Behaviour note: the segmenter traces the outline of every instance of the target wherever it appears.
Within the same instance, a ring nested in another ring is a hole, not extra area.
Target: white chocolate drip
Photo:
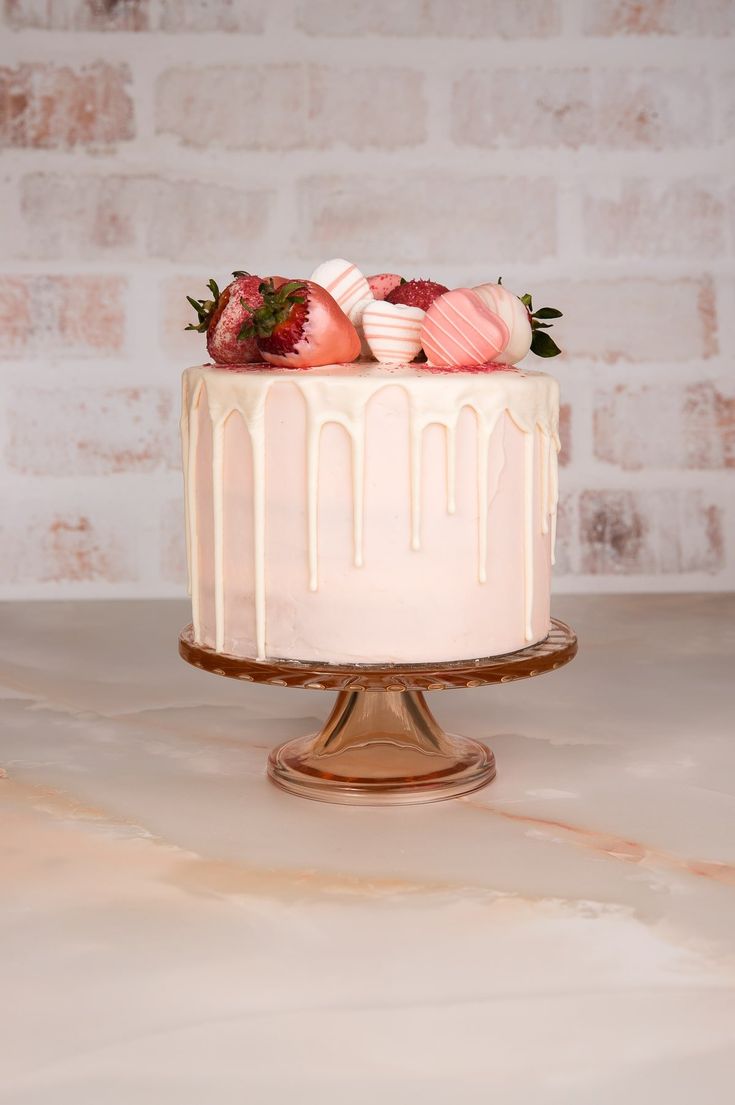
[[[315,592],[319,585],[318,521],[321,435],[325,424],[339,424],[349,435],[352,459],[353,561],[356,568],[363,564],[366,409],[371,399],[386,386],[402,387],[409,403],[410,469],[410,545],[415,551],[421,550],[422,474],[423,433],[429,425],[443,426],[446,436],[446,505],[449,515],[456,511],[457,422],[464,407],[472,409],[477,419],[477,465],[478,583],[487,581],[489,508],[498,491],[505,459],[504,417],[507,413],[524,435],[523,583],[522,614],[526,641],[533,639],[534,552],[536,527],[546,536],[551,521],[550,554],[553,561],[557,500],[558,384],[543,373],[496,372],[486,376],[458,372],[434,374],[408,366],[351,365],[330,367],[305,373],[273,370],[228,371],[205,366],[186,371],[183,393],[182,427],[186,496],[187,553],[195,639],[201,640],[197,523],[198,407],[204,394],[212,427],[212,482],[213,500],[215,643],[217,651],[225,651],[224,435],[228,416],[237,411],[244,421],[252,447],[253,497],[254,596],[257,657],[263,659],[267,656],[266,565],[266,400],[273,384],[287,382],[299,388],[306,405],[308,587]],[[534,464],[537,438],[539,442],[538,524],[535,519]],[[489,476],[491,440],[500,432],[500,459]]]
[[[532,620],[532,614],[534,591],[534,552],[533,529],[533,508],[534,490],[533,485],[534,463],[535,433],[526,433],[524,440],[524,539],[523,543],[524,565],[524,612],[525,638],[528,642],[533,639]]]
[[[182,465],[184,476],[185,493],[184,497],[185,517],[185,530],[187,570],[187,594],[192,595],[191,564],[191,528],[189,520],[189,501],[186,492],[188,477],[190,438],[189,425],[189,395],[188,378],[185,373],[182,377],[182,406],[180,424],[182,455]]]
[[[456,418],[455,421],[447,425],[446,430],[447,474],[447,512],[451,515],[456,514]]]
[[[220,420],[213,426],[212,447],[212,479],[214,526],[214,578],[216,646],[217,651],[222,651],[224,647],[225,629],[224,566],[224,440],[225,420]]]

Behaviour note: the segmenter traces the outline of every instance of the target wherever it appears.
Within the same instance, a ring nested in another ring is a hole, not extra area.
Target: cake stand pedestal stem
[[[292,740],[274,749],[268,760],[268,775],[278,786],[294,794],[326,802],[381,805],[416,803],[452,798],[479,789],[495,776],[495,758],[484,743],[445,733],[430,712],[422,692],[458,688],[473,688],[531,678],[564,666],[577,654],[577,640],[572,628],[553,618],[547,638],[514,653],[471,660],[429,664],[339,665],[280,659],[259,660],[220,653],[196,641],[191,624],[179,636],[179,654],[194,667],[233,679],[269,685],[339,692],[330,716],[318,733]]]
[[[267,767],[272,781],[290,792],[324,801],[369,804],[405,804],[454,797],[486,785],[495,775],[494,754],[480,742],[445,734],[431,713],[422,692],[405,690],[340,691],[332,711],[320,733],[295,739],[273,750]]]

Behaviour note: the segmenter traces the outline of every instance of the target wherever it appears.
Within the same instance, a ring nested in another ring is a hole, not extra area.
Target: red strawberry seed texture
[[[419,279],[406,282],[393,289],[385,298],[390,303],[414,306],[426,311],[439,296],[449,291],[447,287],[436,282],[428,280]]]
[[[251,309],[259,307],[263,300],[259,290],[262,281],[260,277],[244,274],[238,276],[220,292],[212,306],[211,316],[207,319],[206,314],[200,316],[207,322],[206,331],[207,348],[210,356],[215,363],[228,364],[249,363],[260,359],[255,341],[243,342],[238,340],[238,334]]]
[[[394,289],[405,282],[403,278],[397,274],[391,273],[381,273],[372,275],[367,277],[368,284],[373,295],[376,300],[385,300]]]

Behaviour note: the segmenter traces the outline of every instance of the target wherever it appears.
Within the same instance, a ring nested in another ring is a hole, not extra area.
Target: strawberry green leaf
[[[533,310],[532,301],[532,296],[528,293],[527,293],[520,297],[519,297],[521,301],[528,310],[531,311]]]
[[[531,351],[540,357],[547,358],[553,357],[559,355],[561,351],[552,338],[547,334],[539,330],[534,330],[531,346]]]
[[[220,293],[216,282],[211,278],[207,285],[214,298],[210,300],[197,300],[187,295],[187,301],[193,308],[197,314],[198,324],[190,324],[184,328],[187,330],[194,330],[201,333],[206,332],[212,317],[216,309],[220,297]]]
[[[237,270],[232,272],[232,276],[235,278],[244,277],[249,277],[251,274],[246,271],[242,270]]]
[[[556,309],[548,307],[544,307],[534,312],[534,317],[543,319],[558,318],[563,317],[562,312]]]
[[[262,282],[259,289],[263,299],[262,305],[251,311],[249,318],[245,320],[238,334],[238,340],[269,337],[278,326],[287,320],[294,307],[305,302],[307,295],[306,285],[301,281],[290,281],[276,288],[272,280]]]

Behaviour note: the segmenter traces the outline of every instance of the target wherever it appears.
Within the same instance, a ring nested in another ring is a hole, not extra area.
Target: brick
[[[336,242],[346,255],[384,265],[388,255],[392,264],[454,262],[466,264],[473,259],[492,257],[498,260],[532,260],[555,254],[556,245],[556,193],[554,183],[547,178],[501,178],[482,176],[409,172],[403,177],[394,173],[371,176],[316,176],[303,181],[299,188],[301,246],[308,255],[333,255]]]
[[[576,555],[577,551],[575,543],[577,527],[577,497],[572,494],[565,494],[562,489],[558,503],[554,576],[573,574],[576,569]]]
[[[265,24],[265,16],[268,5],[266,0],[247,0],[247,4],[239,0],[190,0],[184,3],[180,0],[159,0],[156,29],[171,32],[217,32],[259,34],[263,32]]]
[[[264,26],[265,0],[249,0],[245,5],[232,0],[197,0],[193,3],[183,3],[179,0],[119,0],[115,2],[92,0],[5,0],[6,20],[10,28],[67,31],[114,31],[137,32],[160,30],[171,32],[216,32],[261,33]]]
[[[725,393],[711,380],[685,385],[674,384],[629,386],[620,384],[611,389],[598,389],[595,397],[594,420],[594,450],[596,458],[627,470],[649,467],[672,468],[715,469],[735,467],[735,389]]]
[[[261,241],[266,229],[272,194],[266,189],[245,189],[187,181],[116,175],[105,176],[33,173],[21,180],[21,211],[25,226],[28,253],[46,259],[62,257],[146,256],[173,260],[220,256],[232,259],[233,242]]]
[[[149,0],[118,0],[112,3],[98,0],[6,0],[5,11],[7,24],[14,29],[29,29],[71,31],[143,31],[149,29]]]
[[[389,36],[485,37],[506,39],[530,37],[546,37],[557,32],[561,26],[558,0],[516,0],[512,3],[502,0],[435,0],[372,0],[371,4],[355,0],[301,0],[297,13],[297,26],[308,33],[332,36],[375,34]]]
[[[689,572],[713,572],[722,568],[724,561],[722,511],[699,490],[662,488],[635,492],[623,490],[587,490],[579,495],[579,526],[580,570],[587,574],[663,574]]]
[[[13,68],[0,68],[0,147],[61,149],[79,146],[102,147],[133,138],[134,127],[133,105],[128,89],[130,74],[127,66],[100,62],[75,68],[47,64],[21,64]]]
[[[582,200],[584,238],[587,255],[609,257],[633,256],[656,257],[665,256],[710,258],[723,255],[726,249],[725,208],[718,185],[713,182],[678,181],[662,184],[639,179],[608,183],[601,180],[584,182]]]
[[[63,276],[59,275],[34,276],[28,275],[10,276],[0,275],[0,356],[30,356],[51,354],[55,356],[89,355],[121,352],[124,341],[125,311],[124,307],[125,281],[119,277],[94,275]]]
[[[554,337],[567,356],[605,362],[681,362],[714,356],[718,350],[717,323],[713,283],[709,278],[651,279],[637,277],[626,279],[588,280],[576,282],[546,282],[534,288],[534,306],[548,304],[559,308],[565,315],[554,327]]]
[[[114,388],[108,387],[73,390],[25,388],[11,390],[7,403],[7,436],[5,455],[8,468],[26,475],[61,476],[95,476],[122,473],[148,473],[162,469],[179,468],[178,403],[174,388]]]
[[[535,69],[490,69],[469,71],[455,82],[452,97],[452,136],[461,145],[490,148],[511,147],[578,148],[586,146],[616,149],[659,149],[707,142],[712,135],[710,95],[700,74],[689,70],[620,70],[556,69],[540,73]]]
[[[355,149],[414,146],[423,141],[426,131],[426,107],[423,95],[423,76],[417,71],[395,67],[344,70],[296,63],[240,67],[172,68],[160,75],[156,91],[156,125],[158,133],[172,135],[187,145],[202,148],[283,150],[305,148],[325,148],[343,144]]]
[[[106,519],[94,519],[84,511],[54,509],[50,506],[14,504],[12,510],[0,516],[0,578],[9,583],[73,583],[101,581],[112,584],[136,579],[135,538],[128,526]]]
[[[656,0],[645,2],[638,0],[586,0],[583,9],[583,29],[591,35],[609,36],[630,34],[637,35],[726,35],[735,30],[735,7],[730,0],[697,0],[696,4],[688,0]]]
[[[160,513],[160,542],[161,556],[160,569],[162,579],[168,582],[186,585],[187,577],[183,499],[166,502]]]

